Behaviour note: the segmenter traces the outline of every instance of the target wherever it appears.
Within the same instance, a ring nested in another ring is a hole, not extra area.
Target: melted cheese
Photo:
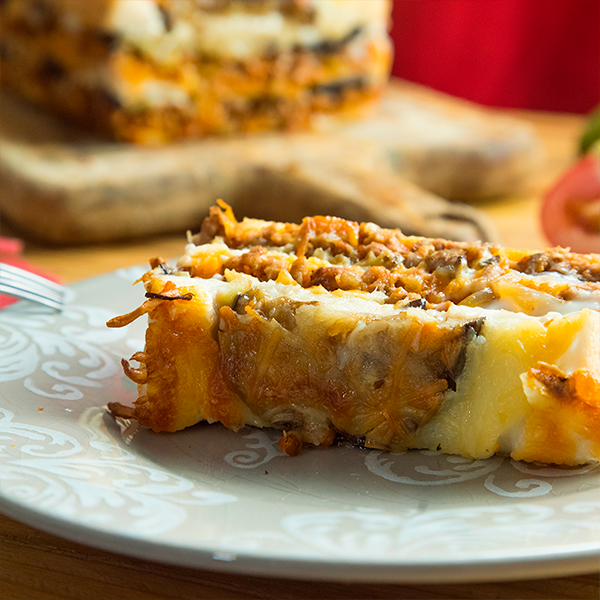
[[[445,312],[381,304],[372,294],[335,292],[272,281],[261,282],[249,275],[229,272],[209,279],[153,274],[146,282],[147,288],[157,294],[170,286],[180,294],[193,293],[193,302],[161,302],[152,310],[147,348],[153,357],[154,376],[141,390],[141,398],[152,397],[159,415],[163,414],[160,404],[173,393],[177,409],[170,424],[148,420],[152,428],[177,430],[201,420],[219,421],[236,430],[244,423],[268,427],[292,415],[298,422],[304,442],[318,444],[327,439],[330,423],[340,431],[366,436],[366,446],[399,451],[407,442],[410,447],[427,448],[479,459],[501,451],[519,459],[572,464],[577,462],[600,459],[600,407],[586,407],[578,398],[568,402],[550,396],[527,374],[539,364],[555,365],[567,376],[584,371],[600,381],[600,313],[586,309],[564,317],[556,312],[539,317],[478,307],[452,306]],[[417,373],[434,355],[430,350],[452,331],[461,331],[465,324],[483,322],[480,334],[467,343],[464,369],[458,372],[454,392],[444,385],[436,389],[427,372]],[[398,420],[419,415],[427,396],[421,397],[421,389],[431,389],[429,403],[443,393],[443,403],[419,427],[409,442],[400,433]],[[277,369],[277,384],[285,393],[287,382],[321,382],[316,388],[308,387],[295,401],[267,386],[267,397],[254,389],[268,384],[270,369]],[[290,301],[296,306],[293,328],[285,330],[269,313],[269,307]],[[247,311],[241,310],[232,322],[239,324],[232,330],[222,307],[236,306],[239,295],[250,295],[260,300]],[[214,378],[228,380],[227,389],[239,390],[233,395],[222,396],[215,413]],[[174,363],[161,363],[162,345],[167,338]],[[206,343],[190,343],[193,338],[207,339]],[[383,396],[376,391],[381,384],[386,386]],[[406,360],[413,362],[407,372],[403,366]],[[324,393],[333,404],[321,402]],[[228,381],[233,372],[239,383]],[[341,334],[343,342],[332,342]],[[219,334],[219,347],[213,342]]]
[[[459,268],[452,287],[467,286],[481,277],[485,285],[490,287],[493,292],[488,301],[478,303],[479,307],[495,311],[499,310],[539,317],[549,313],[570,314],[586,309],[600,311],[600,289],[589,289],[591,286],[572,274],[548,273],[530,275],[515,271],[510,271],[494,278],[486,276],[476,269],[464,266]],[[186,246],[185,253],[178,262],[178,268],[191,270],[197,275],[209,276],[227,266],[229,258],[249,256],[251,248],[229,248],[222,240],[210,244],[196,245],[191,243]],[[350,258],[341,254],[335,254],[329,249],[317,248],[311,257],[307,259],[311,269],[325,268],[332,265],[346,269],[357,268],[364,274],[371,266],[378,264],[377,258],[369,254],[366,259],[354,264]],[[297,256],[291,247],[280,248],[265,245],[269,260],[274,262],[279,261],[290,271]],[[564,300],[559,294],[565,287],[569,287],[569,300]],[[385,294],[380,293],[372,297],[380,302],[385,301]],[[211,270],[207,275],[195,270],[200,267]]]
[[[578,369],[587,369],[598,376],[598,362],[600,358],[600,313],[585,310],[565,317],[555,313],[538,318],[512,314],[502,311],[488,312],[484,333],[469,348],[465,372],[455,392],[449,392],[440,410],[423,429],[418,438],[423,447],[434,449],[440,442],[442,451],[476,457],[485,457],[501,451],[518,459],[562,463],[600,460],[600,432],[594,432],[600,411],[596,410],[594,417],[588,417],[576,402],[570,405],[543,394],[526,375],[529,369],[540,362],[562,366],[567,375]],[[581,436],[582,422],[590,418],[587,428],[592,428],[587,436]]]
[[[280,447],[292,456],[306,444],[330,446],[338,432],[360,439],[364,446],[395,451],[420,447],[480,459],[502,451],[514,459],[571,465],[600,459],[600,311],[581,307],[584,302],[595,308],[598,297],[597,257],[571,254],[558,250],[536,253],[405,237],[401,233],[324,217],[309,218],[300,226],[248,221],[238,225],[225,207],[221,212],[213,210],[199,237],[208,243],[189,247],[180,264],[199,276],[176,270],[166,276],[164,264],[142,277],[150,298],[137,311],[115,319],[111,326],[120,326],[147,312],[150,318],[142,369],[124,371],[143,384],[134,411],[123,407],[111,408],[117,416],[133,416],[156,431],[175,431],[203,419],[237,430],[246,423],[283,429]],[[398,284],[413,287],[416,300],[391,301]],[[359,285],[345,289],[337,283],[353,273]],[[450,294],[437,306],[424,301],[428,294],[444,298],[444,289]],[[453,304],[451,296],[471,298],[472,304]],[[568,270],[564,276],[549,269]],[[476,305],[480,298],[496,299]],[[226,247],[227,238],[237,249]]]

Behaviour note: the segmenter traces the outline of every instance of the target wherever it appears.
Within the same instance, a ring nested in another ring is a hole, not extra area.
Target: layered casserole
[[[123,363],[126,374],[139,385],[139,397],[134,406],[108,405],[114,416],[133,418],[157,432],[180,430],[204,420],[237,430],[247,425],[281,429],[280,448],[292,456],[307,446],[327,446],[341,442],[399,452],[412,447],[482,459],[498,452],[520,460],[571,465],[600,459],[600,255],[577,255],[559,247],[543,252],[508,249],[488,243],[456,242],[403,235],[400,231],[328,217],[306,218],[300,225],[247,219],[238,222],[225,204],[212,209],[199,234],[190,237],[184,254],[174,267],[157,257],[143,279],[147,300],[137,309],[108,323],[120,327],[145,314],[149,316],[144,350]]]
[[[0,3],[2,71],[3,85],[33,102],[116,139],[141,143],[158,143],[184,137],[268,130],[309,128],[316,114],[359,114],[378,97],[387,80],[391,63],[391,44],[387,32],[390,8],[387,0],[6,0]]]

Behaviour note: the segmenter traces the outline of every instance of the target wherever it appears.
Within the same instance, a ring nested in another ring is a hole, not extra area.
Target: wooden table
[[[0,515],[0,595],[6,600],[73,600],[83,598],[91,600],[212,599],[304,599],[315,598],[348,599],[382,599],[409,598],[417,599],[500,598],[523,599],[597,599],[600,595],[599,572],[553,579],[465,584],[379,585],[369,584],[319,583],[240,576],[174,567],[121,556],[67,541]],[[505,244],[533,248],[547,245],[540,230],[538,215],[541,193],[574,158],[576,140],[581,131],[583,120],[580,116],[525,112],[511,113],[531,121],[548,151],[543,167],[532,180],[530,188],[512,197],[479,206],[496,223]],[[156,240],[88,247],[48,248],[27,240],[24,257],[32,263],[61,277],[66,283],[111,271],[117,268],[145,263],[151,255],[176,256],[182,252],[183,239],[171,236]]]

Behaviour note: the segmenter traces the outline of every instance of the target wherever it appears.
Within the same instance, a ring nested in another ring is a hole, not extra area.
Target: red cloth
[[[394,0],[392,35],[395,45],[394,75],[423,84],[447,93],[491,106],[586,113],[600,103],[600,0]]]
[[[14,238],[9,238],[0,236],[0,261],[28,271],[49,279],[58,283],[61,283],[58,278],[37,268],[21,258],[21,254],[23,250],[23,244],[21,240]],[[19,300],[17,298],[0,294],[0,308],[11,304]]]

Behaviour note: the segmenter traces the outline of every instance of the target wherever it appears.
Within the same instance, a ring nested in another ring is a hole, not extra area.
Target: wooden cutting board
[[[474,201],[510,194],[524,184],[540,161],[541,147],[528,125],[462,101],[407,84],[393,82],[379,106],[365,120],[352,122],[322,120],[315,132],[298,134],[271,134],[222,139],[188,140],[160,147],[149,148],[103,141],[3,94],[0,118],[0,209],[3,219],[24,235],[48,243],[75,244],[115,240],[197,228],[216,198],[222,198],[232,205],[238,216],[256,216],[268,219],[297,220],[308,214],[330,214],[402,228],[408,234],[448,237],[454,239],[495,239],[494,229],[478,211],[467,205],[442,199]]]

